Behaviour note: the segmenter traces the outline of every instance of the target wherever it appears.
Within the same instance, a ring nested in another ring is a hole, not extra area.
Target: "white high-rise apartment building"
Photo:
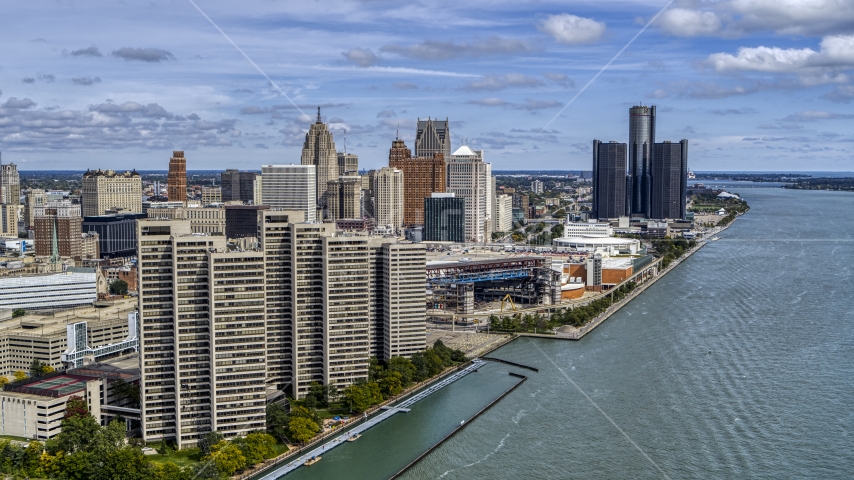
[[[531,189],[532,193],[537,194],[542,194],[543,192],[543,182],[539,180],[533,180],[531,184]]]
[[[145,220],[137,223],[140,278],[139,287],[141,393],[141,413],[144,440],[174,439],[180,448],[193,447],[206,432],[219,431],[229,438],[264,428],[266,401],[265,397],[266,353],[265,258],[263,251],[227,252],[225,237],[191,233],[190,222],[185,220]]]
[[[302,211],[261,210],[259,214],[260,248],[247,251],[229,251],[223,235],[193,234],[188,220],[140,220],[137,225],[140,277],[140,352],[143,435],[145,440],[175,439],[180,448],[194,447],[208,431],[219,431],[229,438],[264,428],[266,396],[273,388],[303,399],[314,381],[342,388],[367,378],[371,357],[408,356],[425,348],[425,276],[426,254],[423,244],[402,243],[393,238],[336,236],[332,224],[304,223]]]
[[[313,165],[262,165],[262,179],[261,183],[263,204],[268,205],[273,209],[303,212],[305,221],[312,222],[316,221],[317,204],[316,199],[316,172],[317,168]]]
[[[390,226],[395,232],[400,232],[403,225],[404,193],[403,186],[403,171],[389,167],[383,167],[375,172],[372,177],[373,213],[377,227]]]
[[[496,205],[496,231],[501,232],[511,232],[513,224],[512,209],[512,195],[502,194],[497,196]]]
[[[473,151],[467,146],[462,146],[451,155],[448,165],[448,192],[454,193],[456,197],[465,198],[465,222],[466,240],[471,242],[482,243],[489,240],[488,224],[490,220],[489,215],[492,211],[491,200],[491,166],[483,161],[483,150]]]

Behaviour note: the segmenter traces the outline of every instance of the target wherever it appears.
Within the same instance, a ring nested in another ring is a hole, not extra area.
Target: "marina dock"
[[[474,359],[470,365],[419,392],[396,405],[382,408],[383,412],[345,432],[331,440],[257,479],[262,480],[275,480],[288,473],[298,468],[314,457],[319,457],[334,448],[347,442],[347,439],[354,435],[359,435],[374,426],[401,412],[410,412],[409,407],[446,386],[475,371],[485,364],[484,360]]]

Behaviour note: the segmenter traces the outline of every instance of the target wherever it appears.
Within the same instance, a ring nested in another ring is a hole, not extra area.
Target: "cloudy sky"
[[[464,141],[483,150],[495,169],[589,169],[592,139],[628,141],[628,107],[638,103],[658,105],[658,140],[690,139],[689,165],[693,170],[794,171],[854,171],[854,0],[630,0],[564,1],[449,1],[341,0],[244,2],[193,0],[256,65],[258,69],[187,0],[135,2],[57,1],[13,2],[4,7],[0,64],[0,150],[4,161],[18,163],[21,170],[108,168],[166,169],[172,149],[184,149],[190,169],[257,168],[266,163],[298,163],[303,136],[319,105],[334,133],[337,147],[359,155],[361,168],[383,167],[396,129],[412,148],[417,117],[449,118],[454,149]],[[597,78],[597,73],[626,46],[621,55]]]

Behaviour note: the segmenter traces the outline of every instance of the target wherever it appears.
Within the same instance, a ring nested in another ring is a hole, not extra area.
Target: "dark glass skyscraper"
[[[627,187],[626,174],[627,144],[614,141],[603,143],[598,140],[593,140],[593,217],[602,219],[615,218],[627,215]]]
[[[688,140],[683,139],[678,143],[665,142],[654,144],[652,160],[652,172],[651,207],[648,217],[656,219],[684,219],[686,215],[686,204],[688,148]]]
[[[453,193],[435,193],[430,197],[424,199],[424,241],[442,241],[465,242],[465,198],[455,197]]]
[[[629,173],[627,183],[629,194],[627,206],[630,214],[640,216],[649,216],[650,208],[651,169],[652,147],[655,141],[656,107],[636,106],[630,108],[630,134],[628,146],[629,164]]]

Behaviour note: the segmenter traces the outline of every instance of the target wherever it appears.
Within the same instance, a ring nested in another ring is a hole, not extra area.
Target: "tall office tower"
[[[47,202],[47,197],[44,189],[30,189],[26,196],[24,214],[24,223],[27,228],[33,228],[35,215],[35,207],[43,205]]]
[[[295,293],[293,279],[296,274],[294,267],[294,232],[296,227],[292,228],[290,224],[301,224],[304,219],[304,213],[299,211],[264,210],[257,212],[260,247],[263,251],[266,259],[267,354],[267,383],[279,390],[291,389],[293,380],[294,352],[294,337]],[[298,293],[311,293],[311,289],[306,289],[302,286]],[[309,340],[312,338],[310,329],[303,337]],[[319,286],[321,280],[315,280]]]
[[[512,195],[502,194],[497,196],[496,205],[496,225],[495,230],[498,232],[509,232],[512,230],[513,222],[513,217],[512,212],[513,206]]]
[[[496,207],[497,203],[496,194],[496,180],[494,176],[492,176],[491,164],[486,162],[487,188],[487,198],[486,213],[487,217],[485,230],[484,241],[487,242],[491,240],[491,234],[495,231],[496,223]]]
[[[426,346],[426,247],[421,243],[387,243],[382,245],[383,281],[383,359],[387,360],[395,356],[409,357],[416,352],[423,351]]]
[[[445,121],[433,120],[429,118],[423,121],[419,118],[417,122],[417,129],[415,143],[415,157],[433,158],[436,153],[443,154],[444,158],[449,159],[451,152],[451,141],[448,118]]]
[[[3,164],[0,160],[0,203],[18,205],[20,202],[20,179],[16,164],[12,163],[8,164]]]
[[[400,139],[395,139],[389,153],[389,166],[403,171],[404,189],[405,193],[403,221],[405,226],[424,225],[424,199],[429,197],[433,192],[446,192],[446,169],[445,156],[439,152],[430,157],[412,157],[411,152]]]
[[[173,157],[170,158],[167,182],[168,189],[167,191],[168,201],[175,201],[186,202],[187,198],[187,188],[186,161],[183,151],[173,151]]]
[[[401,231],[403,224],[404,196],[404,179],[402,171],[392,167],[384,167],[374,172],[372,189],[373,201],[373,213],[378,227],[389,226],[395,231]]]
[[[82,216],[93,216],[104,215],[110,210],[120,211],[124,213],[142,213],[142,183],[140,174],[134,170],[118,173],[112,170],[87,170],[82,176]]]
[[[684,139],[677,143],[672,143],[668,141],[654,144],[652,162],[652,193],[650,218],[659,219],[684,219],[686,215],[686,204],[687,186],[688,140]]]
[[[239,201],[248,204],[258,204],[255,193],[256,185],[260,176],[254,172],[241,172],[236,169],[229,169],[221,173],[221,198],[223,202]]]
[[[491,196],[490,191],[491,180],[488,175],[489,171],[488,165],[483,160],[483,150],[473,151],[467,146],[462,146],[451,155],[448,165],[448,191],[465,200],[465,240],[478,243],[487,242],[487,234],[486,227],[488,223],[491,206],[487,206]]]
[[[14,204],[0,204],[0,235],[8,237],[18,237],[18,205]]]
[[[68,200],[49,202],[34,209],[34,237],[36,256],[51,257],[54,235],[57,240],[60,257],[81,258],[82,221],[80,205],[73,204]]]
[[[627,144],[614,142],[604,143],[593,139],[593,203],[592,218],[607,219],[625,216],[629,213],[626,209],[627,203],[626,159],[627,151]]]
[[[273,209],[297,211],[303,212],[305,221],[310,222],[316,221],[317,206],[316,201],[316,167],[312,165],[262,165],[262,198],[263,204],[268,205]]]
[[[338,162],[338,176],[350,176],[358,174],[358,155],[350,153],[338,152],[337,156]]]
[[[542,194],[543,192],[543,182],[539,180],[534,180],[531,184],[531,189],[532,193],[538,194]]]
[[[342,176],[337,180],[328,182],[327,192],[328,198],[327,206],[329,219],[333,220],[362,218],[361,213],[362,192],[361,191],[361,177],[357,176]]]
[[[448,241],[461,243],[465,241],[465,198],[456,197],[454,193],[433,193],[430,198],[424,199],[425,222],[424,235],[424,241]]]
[[[629,173],[627,181],[629,215],[648,216],[650,211],[651,167],[652,150],[655,139],[656,107],[635,106],[630,108],[630,120],[629,124],[630,132],[628,147],[628,153],[629,159],[628,163]]]
[[[316,204],[320,207],[326,207],[326,194],[328,182],[339,177],[338,166],[338,157],[332,133],[328,130],[328,126],[321,121],[320,107],[318,107],[317,121],[312,125],[306,135],[302,151],[301,160],[301,165],[312,165],[316,167]]]

